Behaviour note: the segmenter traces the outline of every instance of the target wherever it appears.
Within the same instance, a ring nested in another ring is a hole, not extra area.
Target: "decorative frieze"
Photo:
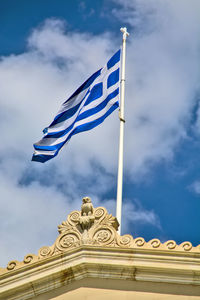
[[[85,245],[89,246],[122,248],[133,249],[150,249],[155,251],[159,250],[185,252],[189,252],[200,253],[200,245],[194,248],[190,242],[184,242],[178,246],[175,241],[171,240],[164,243],[157,239],[153,239],[147,242],[141,237],[135,239],[130,235],[126,235],[120,236],[117,232],[119,225],[117,219],[107,212],[107,210],[103,207],[94,208],[89,197],[83,198],[83,203],[81,207],[81,211],[74,211],[69,214],[67,220],[62,222],[62,224],[58,226],[59,235],[52,246],[45,246],[39,249],[38,255],[30,254],[26,255],[23,262],[11,261],[8,263],[7,268],[0,268],[0,274],[6,273],[32,263],[38,262],[45,259],[68,251],[77,247],[81,247]]]

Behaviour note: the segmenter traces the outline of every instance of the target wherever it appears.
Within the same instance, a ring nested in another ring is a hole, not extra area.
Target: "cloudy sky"
[[[123,209],[122,233],[129,233],[136,237],[141,236],[148,240],[158,238],[164,241],[173,239],[178,243],[189,240],[195,246],[200,244],[200,55],[200,0],[96,0],[74,1],[5,0],[0,2],[0,119],[1,133],[0,156],[0,265],[4,266],[12,259],[22,260],[27,253],[36,253],[40,247],[52,244],[57,236],[57,225],[61,223],[72,210],[80,209],[82,197],[87,195],[92,198],[94,206],[104,206],[115,215],[119,127],[117,110],[100,126],[90,131],[74,136],[56,158],[44,164],[32,162],[33,144],[42,137],[42,130],[49,125],[61,105],[87,77],[104,65],[111,55],[117,51],[121,44],[122,35],[119,30],[121,26],[127,26],[130,35],[127,45],[126,78],[126,107]]]

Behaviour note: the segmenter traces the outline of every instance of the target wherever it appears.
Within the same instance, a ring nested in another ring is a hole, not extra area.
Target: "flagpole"
[[[118,168],[118,172],[117,191],[117,197],[116,216],[118,221],[120,225],[118,231],[120,236],[121,232],[121,222],[122,202],[122,196],[123,176],[123,155],[124,135],[124,122],[125,124],[124,115],[124,106],[125,86],[125,61],[126,43],[126,39],[129,34],[126,27],[125,27],[120,29],[120,30],[123,34],[122,47],[122,56],[121,71],[120,92],[120,108],[119,113],[120,125],[119,146]]]

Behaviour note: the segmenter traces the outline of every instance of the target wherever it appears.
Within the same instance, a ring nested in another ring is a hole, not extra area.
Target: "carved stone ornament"
[[[10,271],[23,266],[70,250],[76,247],[86,245],[102,247],[115,247],[136,249],[137,248],[157,250],[165,250],[200,253],[200,245],[194,248],[190,242],[184,242],[178,246],[175,241],[171,240],[168,241],[163,244],[157,239],[153,239],[147,242],[141,237],[135,239],[130,235],[120,236],[117,232],[119,225],[117,219],[107,212],[107,210],[103,207],[94,208],[89,197],[85,197],[81,207],[81,211],[74,211],[69,214],[67,220],[62,222],[62,224],[58,226],[59,235],[52,246],[45,246],[39,249],[38,255],[29,254],[24,258],[23,262],[13,261],[9,262],[6,269],[0,268],[0,274]]]

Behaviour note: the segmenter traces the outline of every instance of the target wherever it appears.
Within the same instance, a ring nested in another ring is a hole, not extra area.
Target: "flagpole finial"
[[[129,36],[129,34],[126,27],[121,27],[120,30],[123,34],[123,39],[127,39],[125,38]]]

